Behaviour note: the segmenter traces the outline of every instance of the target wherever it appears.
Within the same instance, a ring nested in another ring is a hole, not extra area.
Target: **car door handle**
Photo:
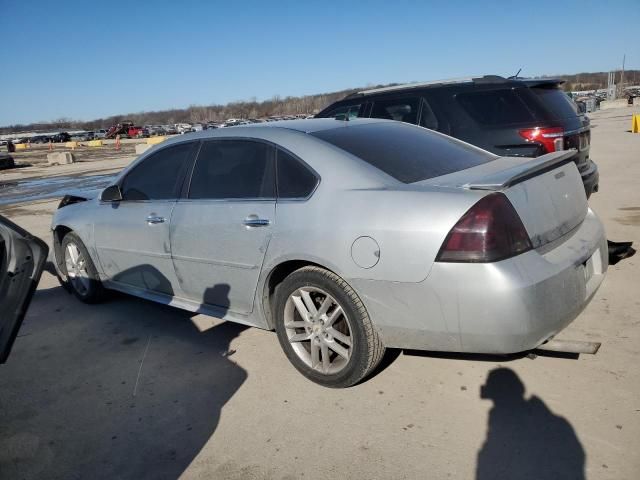
[[[149,215],[146,219],[147,224],[151,225],[154,224],[164,223],[165,222],[165,218],[160,216],[153,215]]]
[[[271,220],[258,218],[256,215],[250,215],[249,217],[245,218],[243,222],[245,226],[251,227],[255,227],[266,226],[270,225],[270,221]]]

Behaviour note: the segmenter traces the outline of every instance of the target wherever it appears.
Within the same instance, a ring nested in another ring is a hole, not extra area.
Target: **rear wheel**
[[[378,365],[383,356],[385,349],[361,301],[354,290],[339,276],[318,267],[308,266],[293,272],[277,287],[275,302],[276,331],[283,350],[290,361],[301,373],[311,380],[324,386],[338,388],[351,386],[363,379]]]
[[[97,270],[86,248],[78,236],[74,233],[70,232],[62,239],[61,250],[63,257],[61,266],[67,282],[72,291],[77,298],[86,303],[95,303],[100,301],[103,297],[104,293],[104,289],[100,281]]]

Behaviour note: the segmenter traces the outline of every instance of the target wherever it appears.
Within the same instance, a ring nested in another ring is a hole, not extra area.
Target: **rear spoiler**
[[[549,153],[515,165],[472,181],[463,185],[463,188],[475,190],[485,190],[496,191],[503,190],[531,178],[570,162],[577,151],[574,148],[569,150]]]

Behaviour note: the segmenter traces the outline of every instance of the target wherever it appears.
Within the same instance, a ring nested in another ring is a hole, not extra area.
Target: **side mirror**
[[[122,194],[120,189],[118,185],[111,185],[103,190],[99,199],[104,202],[116,202],[122,200]]]

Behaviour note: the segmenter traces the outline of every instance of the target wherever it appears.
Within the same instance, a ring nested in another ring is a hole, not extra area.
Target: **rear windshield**
[[[313,132],[312,135],[352,154],[403,183],[412,183],[448,174],[476,166],[498,158],[490,153],[441,134],[437,134],[423,128],[397,122],[382,122],[362,125],[346,126],[338,128]]]
[[[549,109],[555,118],[559,119],[575,117],[578,115],[577,106],[561,89],[554,87],[535,87],[531,89],[543,103],[545,107]]]
[[[461,106],[465,109],[470,116],[483,125],[494,126],[528,122],[535,121],[536,119],[533,112],[529,109],[521,97],[516,89],[502,89],[498,90],[492,90],[458,94],[456,97]]]

